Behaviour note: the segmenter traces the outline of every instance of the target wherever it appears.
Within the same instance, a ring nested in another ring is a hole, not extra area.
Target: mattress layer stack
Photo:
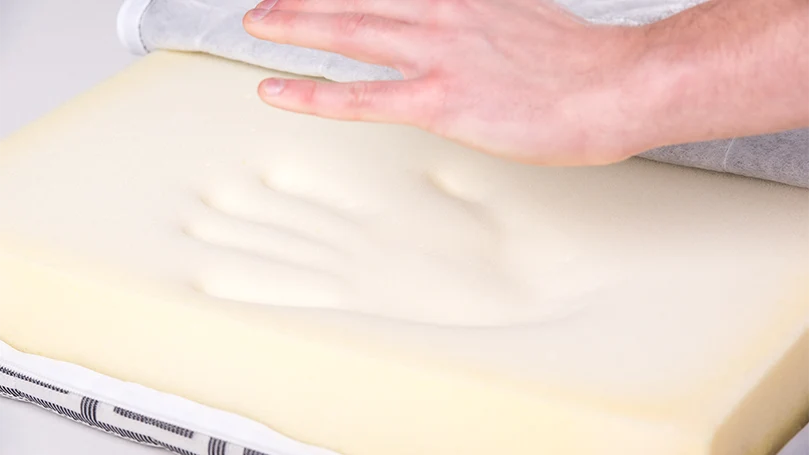
[[[410,128],[330,121],[272,110],[255,99],[255,86],[269,71],[201,55],[157,52],[0,144],[0,196],[0,226],[0,342],[0,394],[36,402],[81,422],[180,453],[396,455],[590,453],[699,455],[775,453],[806,422],[809,409],[809,193],[805,189],[640,160],[599,168],[563,169],[529,167],[487,157]]]

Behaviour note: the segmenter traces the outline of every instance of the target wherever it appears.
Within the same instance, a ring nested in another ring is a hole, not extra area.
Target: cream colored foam
[[[273,110],[259,103],[253,90],[266,71],[197,55],[157,53],[2,143],[0,155],[0,339],[21,350],[71,362],[250,417],[295,438],[351,455],[514,454],[700,454],[771,453],[804,423],[809,406],[809,191],[636,160],[604,168],[546,169],[506,163],[407,128],[328,121]]]

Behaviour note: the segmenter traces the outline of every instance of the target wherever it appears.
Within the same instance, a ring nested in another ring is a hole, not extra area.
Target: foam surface
[[[250,417],[293,437],[350,455],[529,453],[590,453],[597,448],[616,447],[623,453],[697,454],[733,453],[742,445],[754,453],[770,453],[795,432],[809,410],[809,288],[809,191],[637,160],[602,168],[544,169],[503,162],[408,128],[335,122],[271,110],[256,99],[255,84],[269,72],[204,56],[157,53],[3,143],[0,150],[0,196],[0,225],[0,338],[20,350],[45,355]]]

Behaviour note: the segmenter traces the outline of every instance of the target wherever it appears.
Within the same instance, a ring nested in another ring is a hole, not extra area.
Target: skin
[[[395,68],[405,76],[401,81],[339,83],[302,80],[267,79],[259,85],[259,95],[269,105],[286,110],[342,120],[395,123],[415,126],[483,151],[517,161],[548,165],[591,165],[613,163],[655,147],[672,144],[767,133],[809,126],[809,0],[715,0],[643,28],[589,25],[546,0],[264,0],[244,16],[244,28],[256,38],[339,53],[358,60]]]

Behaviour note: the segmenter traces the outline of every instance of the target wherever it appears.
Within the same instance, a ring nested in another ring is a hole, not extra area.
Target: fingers
[[[255,8],[270,9],[297,12],[332,14],[347,13],[353,13],[366,14],[409,23],[433,24],[452,23],[457,22],[464,14],[465,3],[461,0],[263,0]]]
[[[427,39],[424,31],[416,30],[414,26],[401,22],[358,13],[323,14],[319,13],[301,13],[285,11],[256,9],[249,12],[244,19],[244,28],[252,35],[258,38],[281,44],[288,44],[338,53],[347,57],[371,63],[397,67],[406,66],[416,59],[416,51],[423,47],[418,45]]]
[[[259,85],[259,95],[267,103],[277,108],[300,113],[341,120],[410,124],[418,126],[419,119],[424,118],[429,106],[430,96],[418,81],[395,81],[346,83],[320,82],[305,80],[267,79]]]
[[[423,15],[422,8],[423,2],[418,2],[398,0],[275,0],[266,0],[258,4],[256,8],[271,8],[278,11],[331,14],[352,13],[359,13],[411,23],[417,22]]]

